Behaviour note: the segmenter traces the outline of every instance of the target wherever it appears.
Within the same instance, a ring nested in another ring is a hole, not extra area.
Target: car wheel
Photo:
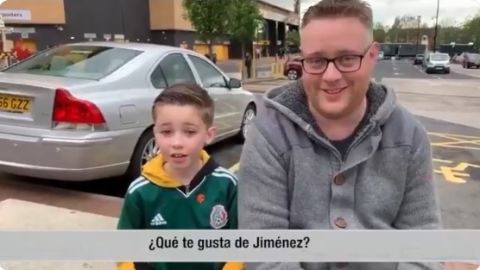
[[[297,70],[293,69],[289,69],[291,70],[288,70],[287,74],[287,78],[290,80],[297,80],[298,78],[298,74]]]
[[[255,105],[252,104],[248,105],[243,115],[239,136],[239,141],[243,143],[246,139],[248,135],[248,132],[256,116],[256,110]]]
[[[140,138],[135,148],[132,156],[130,162],[128,169],[125,175],[127,181],[131,182],[141,174],[141,170],[142,166],[158,154],[158,149],[155,144],[153,130],[149,129],[149,130],[145,131]]]

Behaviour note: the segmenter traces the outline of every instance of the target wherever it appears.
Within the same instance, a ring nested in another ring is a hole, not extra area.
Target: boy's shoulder
[[[237,178],[233,172],[223,167],[219,166],[218,165],[207,177],[213,181],[219,181],[224,183],[230,185],[236,186],[238,182]]]
[[[141,175],[132,181],[128,187],[126,192],[126,196],[133,196],[136,194],[147,192],[150,192],[151,188],[155,188],[156,189],[161,188],[154,185],[153,185],[149,179],[142,175]]]

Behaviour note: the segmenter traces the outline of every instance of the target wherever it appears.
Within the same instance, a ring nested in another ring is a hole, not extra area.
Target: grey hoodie
[[[393,90],[372,83],[367,94],[368,101],[367,120],[364,126],[360,129],[343,159],[338,151],[321,132],[308,108],[305,94],[301,82],[296,82],[270,91],[265,98],[265,112],[258,116],[251,128],[241,156],[239,176],[239,225],[242,229],[441,229],[440,213],[433,174],[430,144],[426,131],[411,113],[397,103]],[[441,269],[441,264],[373,263],[352,263],[340,269],[337,263],[256,263],[247,265],[247,269],[283,269],[287,270],[348,269],[362,270],[381,269]]]

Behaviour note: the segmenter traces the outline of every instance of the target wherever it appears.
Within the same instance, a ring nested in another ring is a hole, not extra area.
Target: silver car
[[[63,45],[40,53],[0,72],[0,170],[13,174],[60,180],[82,181],[124,175],[131,180],[139,174],[142,165],[157,153],[152,132],[151,108],[154,98],[168,85],[186,82],[196,83],[208,90],[215,102],[215,124],[219,133],[214,142],[234,136],[244,139],[257,110],[253,94],[243,89],[239,80],[229,78],[215,65],[203,56],[192,51],[174,47],[149,44],[104,42],[92,42]]]

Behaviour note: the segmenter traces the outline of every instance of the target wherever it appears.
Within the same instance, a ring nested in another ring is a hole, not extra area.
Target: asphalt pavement
[[[434,74],[426,74],[420,65],[413,65],[413,60],[404,59],[399,60],[379,60],[375,69],[374,77],[376,81],[380,81],[384,78],[397,78],[420,79],[435,79],[439,80],[444,79],[475,79],[475,77],[470,76],[454,72],[447,74],[438,73]]]

